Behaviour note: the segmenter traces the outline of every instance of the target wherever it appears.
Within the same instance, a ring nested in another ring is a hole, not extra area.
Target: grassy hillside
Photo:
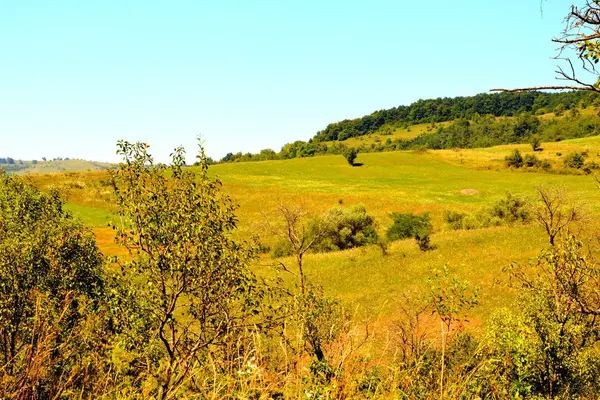
[[[265,228],[267,222],[278,223],[277,204],[296,204],[316,215],[336,205],[364,204],[368,212],[377,218],[381,234],[390,225],[389,212],[428,212],[432,215],[435,233],[431,241],[438,247],[431,252],[421,252],[412,240],[395,242],[391,247],[389,256],[384,257],[377,246],[323,254],[309,254],[306,259],[308,277],[324,286],[327,292],[358,308],[363,316],[379,315],[385,320],[394,320],[402,294],[426,287],[426,277],[447,264],[461,277],[481,286],[481,303],[474,313],[476,320],[485,319],[495,309],[510,302],[510,292],[504,284],[502,268],[513,262],[525,262],[547,245],[544,233],[534,225],[489,228],[469,231],[450,231],[443,225],[443,211],[475,211],[500,199],[508,192],[533,199],[535,187],[543,184],[564,186],[576,198],[585,199],[591,212],[597,213],[600,196],[596,181],[590,176],[553,174],[542,172],[526,172],[504,168],[502,159],[515,147],[530,151],[524,144],[483,149],[430,151],[423,153],[409,151],[360,154],[357,160],[362,166],[351,168],[341,156],[329,156],[260,162],[222,164],[211,166],[211,173],[223,180],[225,192],[239,204],[239,236],[247,237],[258,232],[264,245],[273,244],[273,239]],[[111,217],[110,186],[105,172],[82,172],[30,176],[40,188],[57,187],[65,192],[69,203],[68,208],[96,230],[101,247],[107,254],[123,252],[113,244],[112,231],[106,226]],[[553,143],[544,143],[538,156],[559,159],[556,153],[587,150],[595,160],[598,156],[595,149],[600,145],[600,136]],[[275,261],[265,254],[257,267],[272,275]],[[472,195],[460,193],[465,189],[474,189],[479,193]],[[277,260],[293,267],[293,259]]]
[[[357,137],[353,137],[342,141],[346,146],[353,147],[376,145],[384,143],[389,139],[390,141],[399,140],[406,140],[415,138],[421,134],[434,132],[438,127],[451,125],[451,122],[444,122],[435,124],[437,123],[420,124],[404,127],[396,127],[392,125],[384,125],[376,131],[372,133]],[[322,143],[330,147],[339,141],[327,141]]]
[[[0,164],[0,168],[4,169],[10,173],[21,174],[34,174],[53,173],[67,171],[88,171],[103,170],[111,167],[111,164],[84,160],[71,159],[67,160],[62,160],[40,161],[34,162],[30,160],[24,161],[19,160],[14,163],[16,164]]]
[[[600,137],[596,136],[586,138],[570,139],[559,142],[549,142],[541,144],[541,149],[534,152],[529,144],[517,144],[496,146],[488,148],[472,149],[437,150],[429,153],[431,157],[455,164],[461,165],[467,168],[484,169],[506,169],[505,157],[509,156],[514,150],[519,150],[523,156],[529,155],[533,155],[542,160],[546,160],[550,161],[555,172],[562,170],[564,173],[563,163],[566,156],[571,153],[587,153],[586,161],[596,163],[600,163]],[[573,173],[576,171],[568,171]]]
[[[408,140],[416,138],[421,135],[435,133],[439,128],[452,126],[456,121],[447,121],[436,123],[425,123],[408,126],[397,127],[393,125],[385,125],[381,127],[374,132],[362,136],[354,137],[341,141],[327,141],[321,143],[330,147],[340,143],[350,147],[361,148],[370,151],[376,150],[377,146],[383,145],[387,142],[394,142],[398,140]],[[558,115],[552,112],[536,115],[542,121],[547,121],[556,120],[561,121],[570,118],[570,114],[566,113]],[[578,117],[588,117],[597,115],[599,111],[598,107],[590,107],[584,108],[577,108]],[[495,117],[496,121],[515,121],[518,117]]]
[[[366,314],[382,313],[392,319],[402,294],[425,284],[425,277],[447,264],[460,276],[482,286],[482,302],[475,314],[483,318],[494,309],[507,303],[507,288],[497,282],[503,279],[502,268],[515,261],[523,262],[537,254],[545,245],[544,233],[536,226],[492,228],[465,232],[447,231],[443,225],[442,216],[445,210],[476,210],[504,196],[507,192],[533,198],[536,185],[563,185],[574,196],[586,200],[592,210],[596,211],[600,192],[595,181],[589,176],[557,175],[506,170],[473,170],[467,162],[462,165],[446,161],[447,153],[431,151],[425,154],[398,152],[361,154],[358,160],[364,166],[351,168],[341,156],[326,156],[308,159],[218,165],[213,167],[213,173],[225,181],[225,189],[240,205],[240,227],[249,232],[260,231],[265,219],[276,220],[276,203],[299,204],[315,213],[321,212],[341,202],[346,205],[362,203],[379,221],[381,231],[391,223],[388,214],[393,211],[431,213],[437,233],[432,240],[439,247],[431,252],[421,253],[412,240],[394,243],[389,257],[383,257],[377,247],[309,256],[307,265],[310,276],[326,287],[327,291],[366,308]],[[463,150],[467,157],[477,161],[482,150]],[[476,189],[479,194],[465,195],[460,192],[465,189]],[[565,151],[572,143],[551,144]],[[510,150],[501,148],[495,150],[501,154]]]

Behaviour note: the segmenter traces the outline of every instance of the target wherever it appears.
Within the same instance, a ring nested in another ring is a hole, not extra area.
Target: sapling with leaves
[[[600,383],[597,378],[600,373],[599,353],[600,335],[600,266],[583,244],[573,236],[561,235],[554,245],[544,251],[533,261],[527,264],[512,264],[505,269],[509,274],[511,285],[518,291],[517,306],[503,312],[492,320],[486,333],[491,343],[491,357],[502,361],[497,364],[497,375],[510,384],[510,397],[529,395],[539,398],[596,398],[600,388]]]
[[[281,223],[272,223],[265,217],[265,222],[268,232],[282,240],[288,246],[295,259],[298,272],[297,274],[298,282],[301,293],[305,293],[306,285],[306,279],[303,262],[305,254],[316,247],[319,242],[328,232],[339,216],[336,214],[328,214],[321,216],[316,216],[310,215],[302,206],[279,203],[276,207],[281,218]],[[284,265],[280,264],[285,269],[292,274]]]
[[[99,361],[91,365],[85,361],[99,344],[90,337],[85,337],[94,327],[93,319],[98,315],[104,289],[103,261],[92,233],[65,210],[63,201],[54,189],[47,194],[41,192],[24,179],[7,175],[0,171],[0,398],[58,398],[66,390],[80,391],[86,383],[97,378],[104,362]]]
[[[220,192],[220,182],[209,177],[207,159],[200,144],[199,169],[185,169],[185,151],[178,147],[171,156],[171,166],[155,162],[146,144],[120,141],[118,153],[124,160],[115,171],[111,171],[111,180],[117,202],[120,223],[114,225],[117,242],[127,248],[131,256],[129,260],[118,260],[124,272],[136,284],[133,289],[149,320],[154,337],[162,349],[165,357],[146,367],[155,374],[160,386],[154,394],[163,398],[176,396],[176,389],[183,384],[194,386],[190,376],[194,367],[211,353],[227,359],[228,344],[241,338],[244,329],[261,326],[265,321],[262,301],[265,291],[248,267],[256,254],[251,244],[232,241],[230,234],[237,224],[234,205],[229,198]],[[142,346],[151,346],[157,343],[146,343]]]
[[[445,364],[445,353],[448,335],[456,324],[457,328],[462,328],[463,323],[467,321],[467,312],[478,304],[478,287],[472,287],[470,283],[466,281],[460,281],[450,275],[449,269],[446,265],[442,271],[438,271],[434,277],[429,279],[430,291],[430,302],[435,314],[439,317],[441,330],[441,357],[440,380],[440,396],[443,398]]]

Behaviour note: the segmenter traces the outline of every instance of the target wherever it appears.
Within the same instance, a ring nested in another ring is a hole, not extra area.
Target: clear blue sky
[[[173,148],[183,144],[193,155],[197,133],[205,139],[208,155],[219,158],[229,151],[255,152],[266,147],[278,151],[283,144],[299,139],[307,140],[328,123],[427,98],[476,94],[494,87],[515,87],[554,83],[555,45],[549,40],[560,33],[571,2],[544,1],[542,16],[540,0],[390,1],[259,1],[88,1],[4,0],[0,2],[0,155],[23,159],[73,157],[105,161],[117,161],[115,142],[120,139],[148,141],[154,154],[164,162]]]

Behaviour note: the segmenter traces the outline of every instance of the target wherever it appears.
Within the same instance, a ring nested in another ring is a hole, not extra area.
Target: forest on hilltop
[[[342,154],[348,146],[345,141],[374,133],[383,138],[383,143],[376,139],[374,143],[361,144],[357,151],[364,152],[404,150],[425,147],[433,149],[486,147],[503,144],[526,143],[536,134],[543,140],[552,141],[600,134],[600,123],[596,116],[582,115],[578,110],[600,105],[600,99],[597,94],[589,91],[574,91],[555,93],[532,91],[528,92],[509,92],[462,97],[420,100],[410,105],[377,111],[363,117],[330,124],[307,142],[300,140],[284,145],[279,152],[269,149],[265,149],[256,154],[228,153],[220,162],[259,161],[312,156],[322,154]],[[390,138],[394,129],[402,128],[410,130],[411,126],[425,123],[432,125],[427,132],[413,138]],[[572,118],[543,120],[541,116],[552,113],[557,117],[563,117],[567,110]],[[438,125],[451,120],[449,127]]]
[[[400,106],[390,109],[377,111],[363,117],[329,124],[324,130],[320,131],[311,139],[316,142],[337,140],[342,141],[352,137],[362,136],[376,131],[385,124],[402,124],[435,123],[460,119],[472,119],[475,115],[512,116],[528,113],[538,114],[552,112],[558,109],[567,110],[573,107],[586,107],[594,102],[597,96],[591,92],[577,91],[559,93],[533,92],[525,92],[488,94],[484,93],[467,97],[441,98],[425,100],[420,100],[408,106]]]

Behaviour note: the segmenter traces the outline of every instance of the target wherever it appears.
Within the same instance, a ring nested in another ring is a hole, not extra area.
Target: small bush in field
[[[535,155],[531,154],[527,154],[524,158],[524,165],[527,167],[536,167],[540,165],[540,161]]]
[[[433,228],[430,221],[430,217],[428,213],[421,215],[417,215],[410,213],[391,213],[390,216],[394,222],[388,229],[386,232],[386,236],[389,241],[400,240],[410,238],[415,238],[419,244],[419,248],[423,251],[429,250],[432,248],[430,244],[430,235],[432,232]]]
[[[569,168],[580,169],[584,166],[585,161],[585,157],[584,153],[579,153],[575,152],[567,155],[564,160],[564,165]]]
[[[465,213],[447,210],[444,214],[444,220],[449,228],[453,230],[458,230],[462,229],[467,230],[478,229],[496,226],[513,224],[514,223],[524,223],[528,221],[530,217],[528,213],[525,200],[508,193],[506,197],[501,199],[490,207],[482,209],[472,214]]]
[[[290,244],[287,242],[283,240],[278,240],[272,247],[270,251],[270,256],[273,258],[277,258],[290,256],[292,254],[292,250]]]
[[[328,211],[326,215],[319,220],[313,220],[308,229],[316,232],[318,227],[322,227],[324,222],[326,227],[321,233],[314,246],[313,251],[322,252],[342,250],[372,244],[376,244],[379,240],[375,227],[375,219],[367,213],[364,205],[357,205],[346,208],[336,207]]]
[[[355,165],[355,161],[358,155],[358,150],[352,147],[349,147],[344,150],[342,154],[348,163],[349,165],[353,166]]]
[[[509,167],[521,168],[523,165],[524,160],[519,150],[514,150],[513,153],[505,158]]]

